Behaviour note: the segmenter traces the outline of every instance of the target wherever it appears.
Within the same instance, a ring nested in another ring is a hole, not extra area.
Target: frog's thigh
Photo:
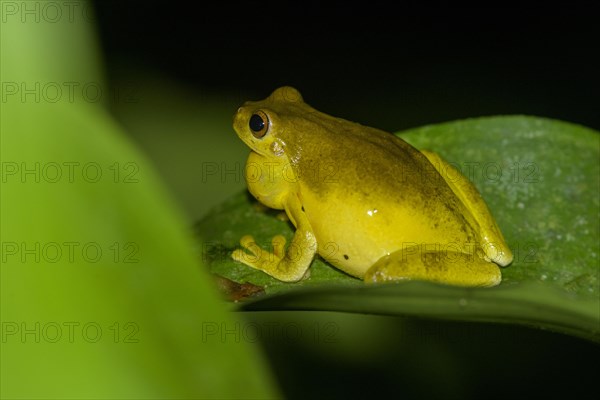
[[[378,260],[367,272],[364,278],[365,282],[379,282],[405,280],[422,280],[461,286],[481,286],[486,287],[498,285],[501,281],[501,273],[499,267],[495,264],[484,260],[475,255],[449,251],[434,252],[430,251],[421,251],[420,245],[399,250]]]
[[[512,262],[513,257],[512,253],[506,244],[501,232],[482,197],[471,181],[463,175],[455,168],[444,160],[436,153],[425,150],[421,151],[440,174],[455,194],[468,209],[479,225],[480,231],[480,239],[484,252],[488,258],[502,266],[506,266]]]

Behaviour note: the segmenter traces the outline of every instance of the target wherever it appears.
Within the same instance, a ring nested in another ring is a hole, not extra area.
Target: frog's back
[[[332,192],[349,195],[354,195],[360,200],[365,200],[371,197],[396,203],[403,207],[407,204],[421,204],[452,197],[451,190],[440,175],[424,155],[408,143],[393,134],[313,111],[306,120],[295,123],[295,139],[287,142],[293,144],[288,152],[290,160],[310,190],[323,197],[331,196]]]

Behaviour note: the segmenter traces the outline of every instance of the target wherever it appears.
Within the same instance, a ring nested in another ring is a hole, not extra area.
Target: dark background
[[[598,70],[598,34],[596,13],[571,6],[549,13],[547,9],[501,8],[471,9],[447,5],[429,9],[410,3],[399,3],[397,9],[375,2],[364,2],[360,5],[344,2],[322,5],[316,2],[277,3],[157,2],[113,1],[95,1],[99,31],[110,79],[124,61],[159,71],[200,92],[206,93],[231,92],[257,99],[265,96],[276,87],[285,84],[296,86],[314,107],[331,114],[392,131],[432,123],[481,115],[528,114],[561,119],[600,129],[600,104]]]
[[[109,84],[123,86],[136,77],[152,91],[141,91],[139,104],[115,103],[115,116],[149,156],[190,216],[190,222],[244,186],[244,182],[203,182],[201,163],[242,162],[249,151],[234,135],[230,122],[235,108],[245,100],[265,98],[274,88],[286,84],[298,87],[307,102],[326,113],[391,131],[462,118],[507,114],[529,114],[565,120],[600,129],[599,33],[596,13],[570,7],[550,14],[545,9],[493,8],[476,10],[449,5],[428,10],[413,3],[399,3],[398,10],[373,2],[325,5],[309,2],[285,3],[147,2],[98,0],[94,3]],[[359,351],[336,351],[336,346],[294,346],[275,340],[262,344],[284,394],[290,398],[324,397],[342,393],[350,397],[377,394],[377,390],[398,390],[406,397],[439,397],[506,398],[515,394],[540,395],[544,388],[556,397],[595,390],[594,371],[578,361],[596,357],[598,347],[574,338],[525,328],[473,325],[474,335],[465,335],[461,330],[470,325],[380,317],[344,315],[337,321],[350,332],[357,326],[365,327],[365,337],[354,343],[352,333],[340,338]],[[297,312],[277,316],[298,323]],[[420,327],[414,337],[405,338],[413,323]],[[221,96],[227,97],[214,111],[210,104]],[[247,313],[249,319],[267,318],[267,314]],[[224,123],[211,126],[208,117]],[[173,83],[187,91],[172,90]]]

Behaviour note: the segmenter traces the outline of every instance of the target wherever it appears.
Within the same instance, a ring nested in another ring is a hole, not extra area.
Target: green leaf
[[[212,284],[211,276],[199,265],[185,221],[147,161],[131,144],[103,107],[80,92],[86,84],[103,89],[91,20],[82,20],[79,13],[70,22],[67,8],[60,9],[64,20],[36,22],[34,16],[23,22],[25,2],[3,2],[2,55],[3,94],[0,125],[2,170],[1,211],[2,218],[1,315],[2,321],[0,398],[263,398],[277,395],[259,349],[248,342],[223,338],[221,330],[239,331],[240,317],[227,311]],[[64,89],[74,85],[78,94],[72,97],[67,92],[57,95],[56,87]],[[68,6],[80,13],[88,4],[71,2]],[[45,6],[41,2],[28,6],[31,11]],[[29,92],[25,97],[20,92],[24,86]]]
[[[321,288],[263,300],[247,306],[254,309],[282,309],[300,307],[304,309],[337,310],[390,314],[408,314],[533,324],[598,339],[600,320],[600,281],[599,277],[600,215],[600,137],[596,131],[569,123],[527,116],[510,116],[473,119],[423,127],[398,134],[417,148],[436,151],[473,181],[488,204],[515,256],[513,264],[502,270],[504,280],[498,289],[466,289],[440,286],[426,283],[402,284],[380,287],[332,289]],[[294,232],[289,223],[278,221],[273,212],[267,212],[256,207],[246,194],[240,194],[217,208],[198,224],[199,236],[205,239],[203,254],[212,271],[234,280],[266,286],[267,293],[279,292],[301,286],[328,283],[359,283],[316,258],[312,266],[316,271],[306,280],[297,284],[283,284],[257,271],[230,260],[229,256],[243,234],[254,234],[259,245],[267,246],[272,235],[283,234],[289,239]],[[451,312],[465,298],[469,305]],[[353,302],[348,299],[357,296]]]

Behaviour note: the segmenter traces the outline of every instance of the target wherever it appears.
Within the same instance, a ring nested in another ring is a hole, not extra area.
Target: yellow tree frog
[[[281,281],[294,282],[304,278],[316,253],[337,268],[366,282],[381,282],[393,280],[423,280],[462,286],[494,286],[501,282],[501,273],[498,267],[510,264],[513,257],[494,219],[474,185],[456,169],[432,152],[418,150],[393,134],[321,113],[304,102],[300,93],[290,86],[276,89],[266,100],[245,103],[234,115],[233,125],[237,134],[251,149],[244,173],[250,193],[260,202],[269,207],[285,211],[296,230],[289,247],[283,235],[272,238],[272,251],[260,248],[250,234],[240,239],[241,248],[232,253],[233,259],[266,273]]]

